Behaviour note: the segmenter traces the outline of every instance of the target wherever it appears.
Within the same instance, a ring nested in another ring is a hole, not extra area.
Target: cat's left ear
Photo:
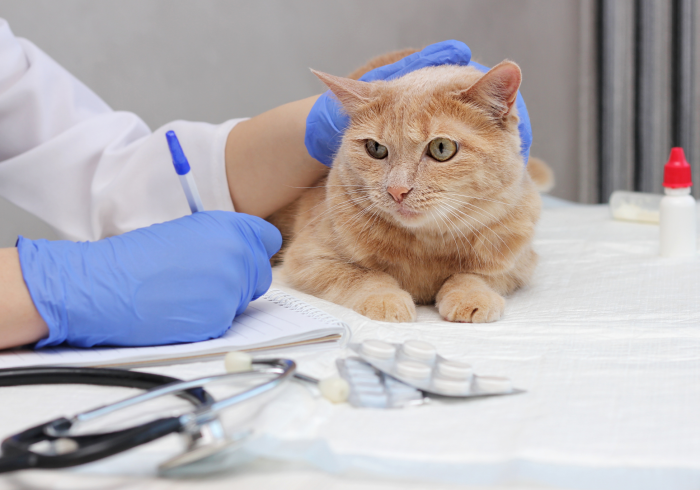
[[[518,91],[522,78],[521,70],[517,64],[507,60],[500,63],[491,69],[480,79],[469,88],[458,94],[458,98],[466,103],[473,103],[486,109],[496,117],[502,118],[510,113],[515,104]]]
[[[318,77],[334,94],[348,113],[354,112],[359,106],[368,102],[370,98],[371,88],[371,84],[366,82],[340,77],[317,71],[311,69],[312,73]]]

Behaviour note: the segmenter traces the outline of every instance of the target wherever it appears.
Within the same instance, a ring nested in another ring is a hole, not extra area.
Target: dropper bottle
[[[697,252],[696,219],[696,201],[690,194],[690,189],[692,185],[691,176],[691,169],[685,158],[683,149],[679,147],[673,147],[664,169],[664,188],[665,196],[661,199],[660,208],[660,255],[664,257],[688,257],[695,256]]]

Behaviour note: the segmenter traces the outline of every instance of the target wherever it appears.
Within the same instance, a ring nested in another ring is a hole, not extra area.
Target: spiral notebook
[[[129,367],[156,364],[208,360],[234,350],[254,351],[286,348],[314,344],[335,345],[341,347],[347,344],[350,336],[350,329],[346,324],[332,316],[279,290],[272,289],[262,297],[250,303],[247,309],[233,321],[231,328],[220,338],[201,342],[150,347],[120,347],[79,349],[67,347],[59,347],[36,350],[18,349],[0,352],[0,368],[10,368],[51,365],[118,367]]]

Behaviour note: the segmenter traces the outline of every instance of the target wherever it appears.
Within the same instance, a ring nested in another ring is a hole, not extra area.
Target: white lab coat
[[[49,223],[65,238],[73,240],[94,240],[183,216],[190,212],[184,194],[174,170],[164,134],[171,129],[176,132],[190,163],[206,210],[234,210],[226,179],[224,149],[228,133],[239,120],[231,120],[219,125],[175,120],[154,132],[134,113],[114,111],[89,89],[28,40],[15,38],[7,22],[0,18],[0,195]]]

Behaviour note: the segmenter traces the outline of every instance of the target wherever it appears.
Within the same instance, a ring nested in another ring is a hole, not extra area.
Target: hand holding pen
[[[223,211],[200,211],[202,207],[188,164],[179,145],[170,144],[176,169],[182,169],[181,181],[194,214],[94,242],[31,240],[20,237],[17,244],[24,279],[37,310],[48,326],[49,336],[37,342],[37,347],[54,346],[64,343],[79,347],[102,345],[137,346],[200,341],[220,336],[229,328],[234,317],[245,309],[250,301],[264,294],[271,284],[272,276],[269,260],[281,247],[281,235],[275,227],[260,218],[239,213]]]

